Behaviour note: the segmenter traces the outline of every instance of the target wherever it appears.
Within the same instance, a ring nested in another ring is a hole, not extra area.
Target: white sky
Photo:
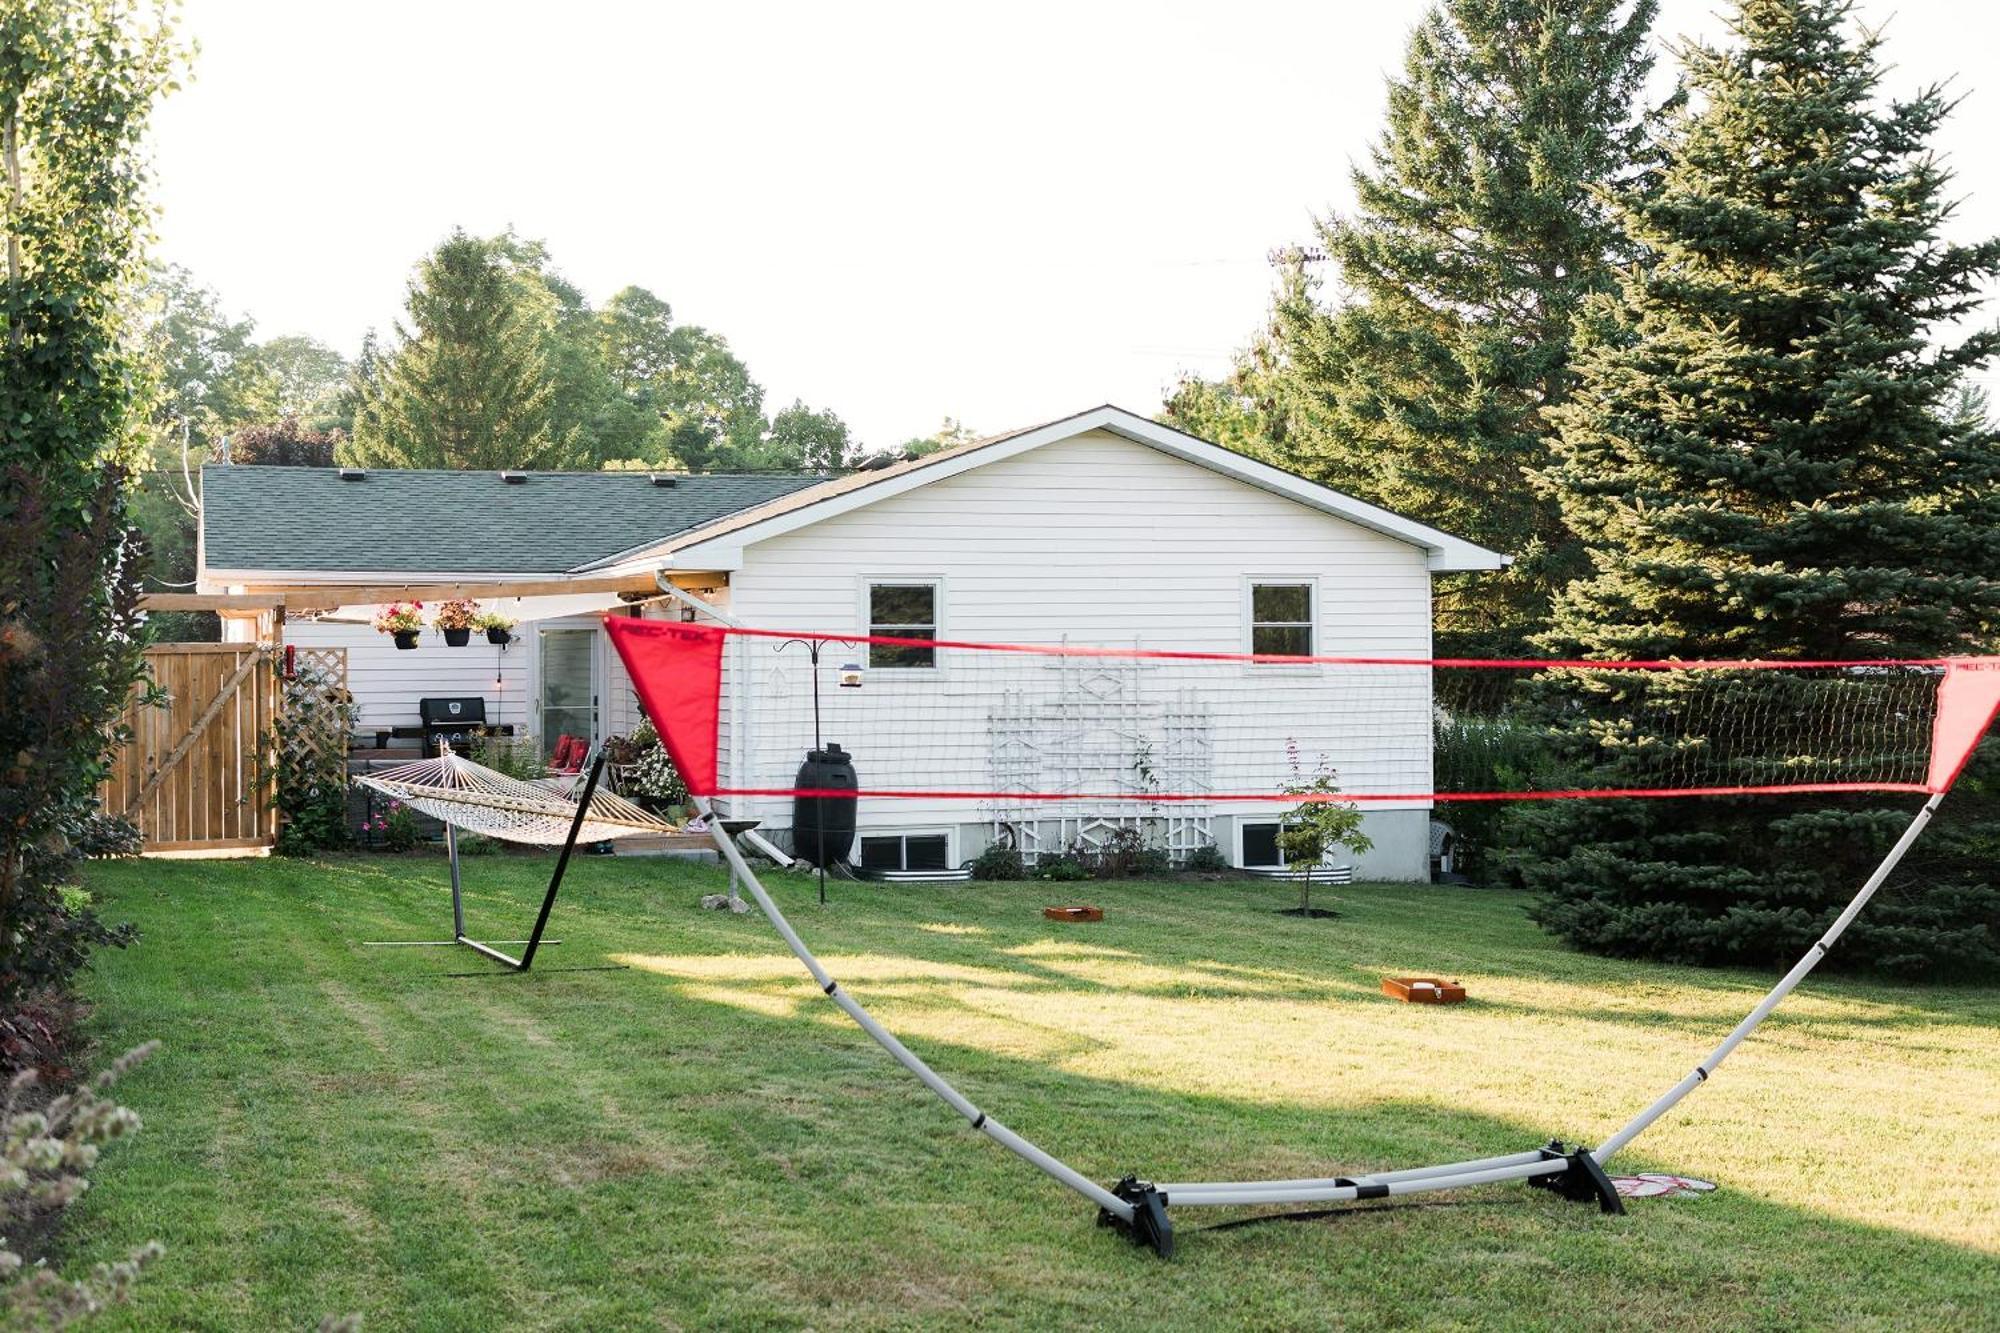
[[[771,411],[797,397],[838,411],[870,446],[930,433],[947,413],[989,432],[1110,401],[1150,415],[1180,369],[1215,374],[1263,316],[1270,285],[1266,252],[1309,235],[1311,215],[1348,204],[1346,171],[1379,131],[1385,74],[1397,69],[1422,0],[1328,3],[720,3],[186,0],[184,27],[201,45],[193,82],[158,112],[160,257],[186,266],[268,335],[303,331],[352,354],[365,330],[396,319],[410,267],[454,225],[545,238],[560,268],[596,302],[628,283],[651,287],[685,319],[723,332],[766,388]],[[1991,66],[2000,10],[1950,0],[1863,0],[1862,17],[1888,24],[1892,92],[1955,76],[1968,98],[1940,144],[1959,173],[1961,237],[2000,232],[2000,161],[1992,128],[2000,95]],[[1718,0],[1665,0],[1659,34],[1717,33]]]

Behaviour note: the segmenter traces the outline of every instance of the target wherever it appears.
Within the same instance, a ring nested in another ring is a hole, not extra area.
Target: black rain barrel
[[[856,827],[857,797],[852,796],[795,797],[792,830],[793,854],[823,869],[845,859],[853,844]],[[829,743],[824,750],[810,750],[798,772],[795,785],[800,790],[856,791],[858,783],[851,756],[836,743]]]

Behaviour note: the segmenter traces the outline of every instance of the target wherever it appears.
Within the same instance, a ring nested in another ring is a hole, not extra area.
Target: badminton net
[[[1127,816],[1209,805],[1233,811],[1324,801],[1393,808],[1459,801],[1812,793],[1938,793],[1948,788],[2000,707],[2000,657],[1870,661],[1572,661],[1304,655],[1055,643],[1002,643],[741,628],[609,617],[606,623],[637,694],[694,796],[732,798],[845,797],[967,809],[1004,821],[1081,807]],[[806,752],[836,746],[852,760],[856,786],[815,786]]]

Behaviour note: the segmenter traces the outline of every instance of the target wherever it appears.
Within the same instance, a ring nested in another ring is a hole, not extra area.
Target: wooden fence
[[[164,644],[146,650],[149,675],[168,699],[164,707],[146,703],[143,692],[136,692],[123,719],[133,738],[122,748],[99,797],[105,812],[130,818],[141,830],[147,851],[193,852],[268,847],[275,841],[277,826],[269,751],[281,685],[270,650],[252,643]]]

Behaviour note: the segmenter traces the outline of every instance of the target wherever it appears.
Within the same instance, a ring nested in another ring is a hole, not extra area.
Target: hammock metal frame
[[[579,796],[573,801],[551,786],[523,782],[465,760],[445,748],[438,758],[356,777],[356,782],[427,813],[444,824],[453,915],[453,939],[438,944],[461,945],[520,974],[529,971],[539,947],[561,943],[543,938],[576,844],[588,828],[590,842],[672,831],[670,826],[610,791],[597,791],[607,758],[603,747],[596,748]],[[559,854],[531,931],[518,957],[467,934],[457,836],[459,827],[507,841],[549,845],[562,829]]]
[[[1726,1058],[1817,965],[1913,846],[1943,800],[1943,791],[1933,794],[1821,938],[1698,1065],[1595,1149],[1551,1140],[1547,1145],[1520,1152],[1439,1165],[1335,1177],[1255,1181],[1159,1183],[1129,1175],[1107,1189],[989,1116],[898,1040],[843,989],[807,947],[762,884],[736,843],[757,821],[716,819],[706,800],[698,800],[718,850],[780,936],[827,996],[876,1042],[975,1129],[1098,1206],[1098,1224],[1114,1228],[1164,1258],[1173,1256],[1174,1234],[1167,1206],[1250,1206],[1357,1201],[1519,1180],[1576,1201],[1596,1203],[1603,1214],[1624,1213],[1625,1207],[1603,1165],[1715,1072]]]

